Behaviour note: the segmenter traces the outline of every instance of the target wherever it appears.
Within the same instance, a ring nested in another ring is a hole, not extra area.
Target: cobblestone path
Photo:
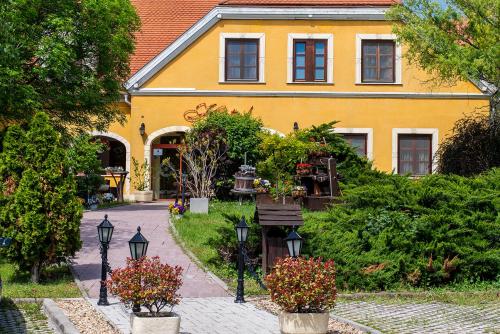
[[[180,334],[280,334],[277,317],[265,311],[257,309],[252,303],[236,304],[233,297],[214,297],[212,298],[183,298],[180,304],[175,307],[173,311],[181,317],[181,327]],[[102,312],[124,334],[130,334],[130,310],[125,308],[123,304],[119,303],[116,299],[112,298],[109,306],[97,306],[97,299],[91,299],[92,305]]]
[[[0,307],[0,334],[51,334],[55,332],[49,327],[48,321],[42,313],[29,314],[21,308],[13,307]]]
[[[466,306],[441,303],[421,303],[382,304],[374,302],[343,302],[336,306],[333,314],[352,320],[379,330],[384,333],[447,334],[458,333],[463,334],[500,333],[500,304],[487,304],[479,306]]]

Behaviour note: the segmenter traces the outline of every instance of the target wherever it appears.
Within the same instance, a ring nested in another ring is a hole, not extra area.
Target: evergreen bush
[[[397,175],[386,175],[379,177],[368,177],[365,184],[344,185],[344,204],[334,206],[330,211],[320,214],[305,214],[305,225],[299,231],[306,240],[305,254],[336,260],[338,287],[351,290],[384,290],[407,286],[424,287],[483,280],[499,280],[500,273],[500,169],[493,169],[487,173],[471,178],[452,175],[431,175],[418,180],[413,180]]]
[[[0,234],[13,238],[14,243],[4,251],[8,259],[18,264],[20,269],[30,269],[32,281],[39,282],[41,267],[55,262],[61,257],[72,255],[81,247],[79,226],[82,215],[82,204],[76,195],[76,182],[74,173],[75,165],[68,157],[68,151],[59,134],[55,130],[46,114],[37,113],[26,131],[15,125],[8,128],[3,144],[3,151],[0,156]]]

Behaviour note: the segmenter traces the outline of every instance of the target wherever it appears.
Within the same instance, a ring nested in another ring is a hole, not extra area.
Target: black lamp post
[[[244,267],[243,248],[248,236],[248,232],[249,228],[247,224],[244,215],[238,224],[237,224],[236,228],[236,232],[239,244],[238,265],[238,281],[236,295],[235,303],[245,303],[244,296]]]
[[[141,227],[137,227],[137,232],[129,242],[129,246],[132,260],[137,260],[145,256],[146,256],[149,242],[141,233]],[[140,312],[142,307],[138,304],[134,304],[132,310],[134,312]]]
[[[141,136],[144,136],[145,134],[145,124],[143,123],[142,122],[139,128],[139,132]]]
[[[109,267],[107,256],[107,251],[113,234],[114,226],[110,223],[108,219],[108,215],[105,215],[104,219],[97,227],[99,240],[101,245],[100,250],[102,260],[101,275],[101,283],[99,296],[98,305],[109,305],[107,298],[107,289],[106,282],[107,274],[110,268]]]
[[[294,227],[294,229],[290,233],[285,240],[287,244],[289,255],[291,257],[296,258],[301,255],[300,254],[303,242],[303,238],[296,232]]]

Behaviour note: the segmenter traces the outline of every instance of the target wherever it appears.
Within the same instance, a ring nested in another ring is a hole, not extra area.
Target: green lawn
[[[53,266],[46,269],[42,274],[42,281],[38,284],[31,283],[28,272],[16,273],[16,267],[4,260],[0,260],[0,272],[3,282],[3,296],[9,298],[64,298],[81,297],[80,291],[75,283],[67,265]]]
[[[210,238],[217,235],[217,228],[227,224],[224,219],[221,213],[244,215],[248,217],[254,215],[255,205],[252,203],[245,202],[240,206],[238,202],[231,202],[211,201],[208,215],[186,213],[183,218],[174,222],[175,227],[183,244],[211,271],[227,283],[230,288],[235,289],[237,277],[237,272],[235,267],[227,264],[221,264],[216,250],[210,247],[207,243]],[[245,283],[246,293],[251,294],[262,294],[263,292],[252,278],[247,277]],[[234,238],[237,237],[235,232]]]

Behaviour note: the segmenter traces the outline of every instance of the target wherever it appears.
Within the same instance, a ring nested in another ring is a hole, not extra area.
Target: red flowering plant
[[[286,312],[293,313],[320,313],[327,312],[334,308],[336,297],[335,270],[334,261],[330,260],[323,262],[321,258],[313,259],[315,258],[306,259],[302,257],[295,258],[287,257],[278,259],[272,272],[268,275],[265,278],[272,300]]]
[[[171,309],[180,302],[180,296],[177,292],[182,284],[182,268],[178,266],[173,267],[167,264],[162,264],[158,256],[150,258],[146,257],[136,260],[128,258],[126,267],[113,270],[110,278],[107,283],[111,293],[119,297],[119,299],[129,307],[135,304],[142,305],[148,309],[150,316],[162,316],[161,310],[167,306]]]
[[[298,163],[296,166],[296,173],[299,175],[306,175],[311,174],[312,170],[312,165],[307,163]]]

